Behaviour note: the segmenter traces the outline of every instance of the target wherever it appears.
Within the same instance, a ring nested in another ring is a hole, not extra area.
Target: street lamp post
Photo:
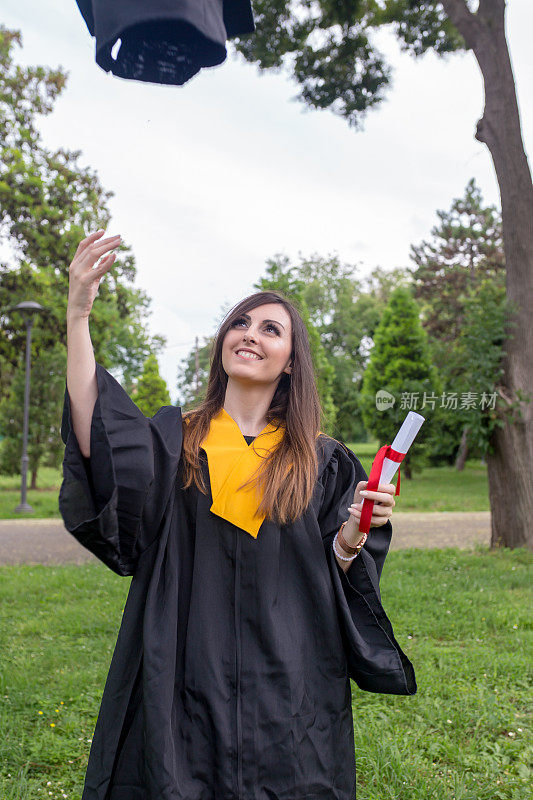
[[[31,353],[31,332],[33,324],[33,319],[32,315],[45,310],[39,303],[32,301],[24,301],[13,307],[12,311],[20,311],[23,315],[26,326],[26,358],[25,381],[24,415],[23,422],[23,449],[21,463],[21,503],[14,509],[14,513],[33,512],[34,510],[27,502],[26,498],[27,494],[27,471],[29,459],[27,453],[27,446],[29,422],[30,373]]]

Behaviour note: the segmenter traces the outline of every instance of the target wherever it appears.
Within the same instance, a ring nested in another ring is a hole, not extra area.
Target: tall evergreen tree
[[[454,200],[449,210],[436,211],[440,223],[433,227],[430,238],[411,248],[411,257],[416,266],[413,272],[414,295],[422,308],[422,323],[431,345],[433,362],[437,367],[447,392],[455,393],[466,405],[469,387],[483,385],[485,393],[494,389],[496,374],[501,380],[502,372],[497,359],[492,378],[487,374],[486,365],[495,363],[495,348],[499,347],[499,360],[502,362],[506,307],[505,286],[505,263],[500,213],[495,206],[485,206],[479,187],[472,178],[468,183],[463,196]],[[431,463],[455,463],[456,469],[463,469],[467,457],[484,457],[487,453],[488,443],[486,437],[491,436],[494,428],[485,418],[488,411],[474,405],[462,407],[460,402],[457,408],[444,411],[439,429],[432,442]],[[471,358],[464,343],[471,340],[472,320],[476,321],[477,341],[473,342],[475,358]],[[489,291],[491,300],[491,313],[484,307]],[[493,306],[499,297],[499,305]]]
[[[424,402],[441,394],[441,385],[438,373],[432,363],[430,348],[419,318],[419,308],[410,291],[404,287],[397,287],[391,295],[375,334],[374,343],[363,379],[360,403],[365,424],[380,444],[391,444],[409,409],[419,412],[427,419],[414,445],[402,463],[402,471],[408,479],[414,469],[427,464],[427,449],[424,445],[434,424],[432,418],[434,409]],[[377,392],[385,392],[392,396],[391,404],[382,408],[377,405]]]
[[[132,399],[146,417],[152,417],[159,410],[161,406],[172,405],[170,395],[165,381],[160,375],[157,357],[152,353],[146,360],[143,369],[143,371],[137,383],[135,390],[132,394]]]
[[[437,210],[439,224],[431,229],[431,238],[411,247],[411,257],[416,267],[413,272],[414,297],[418,300],[422,310],[423,324],[431,344],[435,345],[434,354],[439,369],[449,369],[456,345],[465,325],[465,304],[469,291],[475,291],[487,278],[505,287],[505,262],[500,211],[494,206],[486,206],[475,180],[471,179],[467,185],[463,197],[454,199],[449,210]]]

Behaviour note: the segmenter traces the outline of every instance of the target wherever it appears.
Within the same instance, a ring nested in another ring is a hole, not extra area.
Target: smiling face
[[[247,383],[260,383],[271,384],[279,379],[283,372],[291,373],[292,332],[290,315],[281,303],[266,303],[250,310],[235,319],[225,336],[222,347],[222,365],[229,379]],[[241,351],[253,351],[247,353]]]

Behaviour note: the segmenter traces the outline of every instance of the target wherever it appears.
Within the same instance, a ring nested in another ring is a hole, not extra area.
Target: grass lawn
[[[522,549],[492,552],[479,546],[474,551],[409,549],[389,553],[382,577],[382,598],[398,639],[415,666],[419,693],[409,697],[362,692],[352,683],[359,800],[524,800],[529,797],[531,776],[527,766],[533,752],[526,714],[531,707],[531,564],[533,555]],[[0,670],[0,797],[4,800],[35,800],[39,798],[80,799],[93,729],[130,581],[119,577],[99,563],[80,566],[5,566],[0,568],[0,645],[3,653]]]
[[[61,469],[55,469],[48,467],[41,467],[38,473],[38,490],[27,490],[27,502],[34,508],[34,513],[16,514],[12,510],[19,505],[21,494],[21,476],[0,476],[0,519],[43,518],[59,517],[58,504],[58,494],[62,479]],[[28,487],[31,477],[28,473]]]
[[[489,511],[487,471],[486,466],[479,460],[471,460],[466,463],[464,470],[460,472],[449,466],[429,468],[415,474],[412,480],[407,480],[403,474],[401,480],[400,496],[396,498],[396,511]],[[0,477],[0,519],[20,518],[26,516],[33,518],[59,518],[58,503],[58,494],[62,479],[60,470],[49,468],[41,468],[38,477],[39,490],[28,492],[27,499],[35,512],[31,514],[14,514],[13,509],[20,503],[20,476]],[[377,443],[349,444],[349,446],[360,460],[368,475],[378,447]]]

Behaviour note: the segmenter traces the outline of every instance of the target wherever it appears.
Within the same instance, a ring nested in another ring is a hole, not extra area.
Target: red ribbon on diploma
[[[392,461],[399,462],[403,461],[405,454],[394,450],[390,445],[384,445],[378,451],[373,462],[367,485],[366,490],[375,491],[378,489],[384,458],[386,457]],[[359,532],[368,534],[374,505],[374,500],[364,498],[359,526]],[[400,469],[399,467],[395,495],[400,495]]]

